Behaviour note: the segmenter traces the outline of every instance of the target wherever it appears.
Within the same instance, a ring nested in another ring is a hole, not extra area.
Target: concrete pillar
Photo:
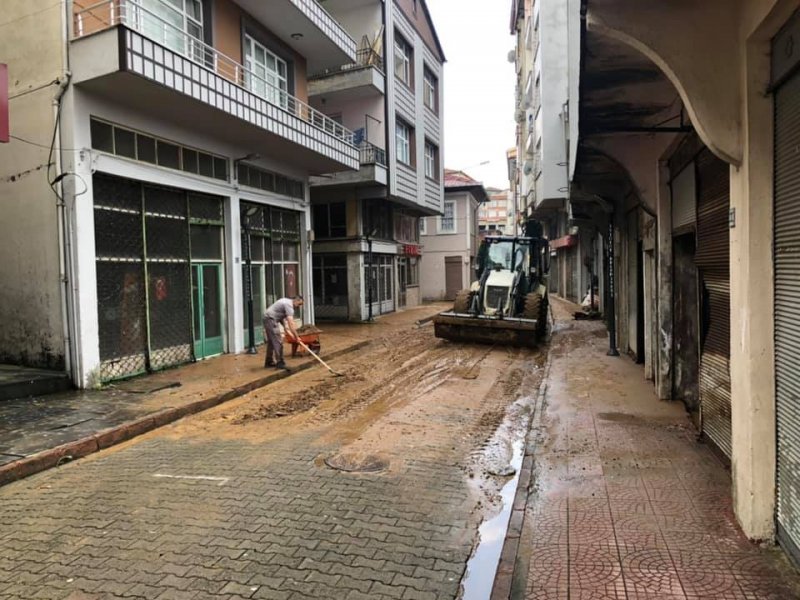
[[[356,322],[362,321],[366,319],[366,315],[362,313],[364,304],[366,301],[366,282],[364,278],[364,255],[360,253],[348,253],[347,258],[348,298],[348,309],[349,321]]]
[[[666,161],[660,161],[658,166],[657,219],[657,295],[657,325],[658,329],[655,376],[655,384],[657,397],[662,400],[670,400],[672,395],[672,377],[673,317],[672,306],[673,302],[672,227],[671,196],[669,184],[669,169]]]
[[[774,535],[776,448],[776,418],[774,384],[773,205],[773,116],[772,97],[764,94],[770,71],[768,40],[760,43],[750,42],[745,47],[744,161],[741,168],[731,168],[731,206],[735,213],[735,227],[730,230],[731,322],[732,464],[734,506],[736,515],[745,533],[752,539],[771,539]]]

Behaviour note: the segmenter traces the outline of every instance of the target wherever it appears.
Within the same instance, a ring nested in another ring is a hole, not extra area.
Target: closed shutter
[[[671,186],[672,208],[672,225],[673,231],[677,230],[680,232],[696,224],[696,193],[695,166],[693,161],[672,179]]]
[[[800,304],[800,163],[797,158],[797,149],[800,145],[800,76],[795,75],[776,92],[774,237],[775,267],[775,373],[777,420],[777,520],[780,540],[789,551],[796,553],[800,543],[800,322],[797,317]]]
[[[706,148],[697,156],[697,249],[695,261],[701,276],[702,293],[701,336],[701,351],[699,383],[703,431],[730,459],[731,453],[731,394],[730,371],[730,276],[729,253],[729,165],[713,156]]]

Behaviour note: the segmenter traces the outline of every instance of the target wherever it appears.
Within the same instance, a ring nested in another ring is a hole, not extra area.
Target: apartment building
[[[423,249],[419,237],[419,218],[443,212],[442,127],[444,55],[425,0],[324,0],[323,5],[358,43],[357,60],[344,62],[333,67],[310,71],[309,102],[315,109],[354,132],[361,167],[355,172],[329,173],[312,178],[314,303],[317,318],[360,321],[420,303],[419,272]]]
[[[582,266],[591,250],[588,234],[580,229],[582,215],[574,213],[570,198],[569,171],[572,158],[568,153],[570,136],[576,136],[578,110],[571,110],[577,97],[576,81],[579,65],[579,31],[575,31],[579,10],[577,2],[558,0],[513,0],[510,29],[517,42],[512,56],[517,75],[515,116],[516,124],[516,178],[519,209],[526,216],[539,220],[551,242],[552,255],[550,284],[553,291],[573,300],[579,299],[588,283],[588,271]]]
[[[338,21],[315,0],[106,0],[70,0],[48,6],[17,2],[5,7],[1,54],[9,64],[12,143],[0,147],[0,195],[4,201],[0,237],[4,259],[0,270],[0,353],[5,361],[67,370],[81,387],[246,348],[250,318],[258,326],[265,307],[276,298],[312,292],[310,175],[360,170],[359,147],[352,131],[308,103],[308,75],[357,61],[357,43]],[[302,321],[314,321],[314,305],[310,301],[302,311]]]
[[[491,187],[486,189],[488,200],[481,204],[478,210],[478,228],[480,236],[491,235],[513,235],[515,227],[514,216],[513,196],[510,190],[503,190]]]
[[[479,242],[479,212],[489,201],[487,191],[482,184],[462,171],[445,169],[444,174],[445,197],[443,215],[421,218],[420,232],[425,255],[421,263],[421,292],[424,301],[454,300],[458,292],[469,287],[475,276],[475,263]]]

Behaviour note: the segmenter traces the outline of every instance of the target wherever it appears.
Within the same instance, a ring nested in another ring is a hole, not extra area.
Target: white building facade
[[[512,5],[511,30],[516,39],[514,58],[517,76],[517,84],[515,117],[517,124],[516,156],[517,180],[517,206],[521,216],[535,218],[543,223],[553,249],[550,280],[552,290],[573,300],[578,300],[588,274],[581,274],[582,256],[590,251],[579,232],[580,215],[574,215],[570,203],[570,170],[574,169],[571,144],[577,143],[577,86],[580,62],[579,2],[555,0],[515,0]],[[570,279],[565,273],[578,273],[577,278]]]
[[[68,2],[31,18],[34,7],[15,5],[20,29],[0,42],[16,82],[11,101],[12,130],[20,139],[0,149],[1,162],[20,172],[47,159],[50,138],[54,160],[46,172],[59,199],[55,199],[44,173],[0,183],[11,212],[1,225],[5,248],[16,247],[21,258],[0,270],[5,291],[0,348],[14,362],[68,370],[75,384],[84,387],[229,352],[241,352],[250,342],[247,331],[251,318],[259,342],[261,314],[276,297],[312,293],[309,177],[314,174],[358,170],[359,158],[353,132],[308,105],[307,73],[356,59],[356,42],[317,2],[293,0],[278,1],[280,11],[251,0],[181,0],[111,0],[102,3]],[[32,346],[46,340],[54,359],[43,365]],[[31,221],[36,235],[15,225],[16,216]],[[301,319],[314,321],[313,303],[307,303]],[[26,286],[14,285],[12,278],[22,272],[28,277]],[[24,330],[38,332],[32,341],[23,340]],[[25,210],[31,198],[44,209]]]
[[[424,253],[421,263],[420,281],[423,301],[453,300],[458,292],[469,287],[473,278],[479,240],[479,211],[488,201],[487,192],[483,185],[461,172],[445,170],[445,196],[442,216],[422,217],[420,230]]]

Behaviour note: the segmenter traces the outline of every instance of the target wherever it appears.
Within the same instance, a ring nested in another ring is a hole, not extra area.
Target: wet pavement
[[[0,488],[0,598],[177,598],[452,599],[458,597],[482,524],[503,519],[504,497],[519,462],[520,444],[532,411],[530,394],[540,387],[545,354],[530,350],[454,344],[434,339],[432,326],[416,327],[411,316],[388,330],[363,325],[353,334],[371,339],[369,348],[330,361],[344,377],[332,377],[322,369],[310,369],[116,447]]]
[[[125,381],[109,384],[100,390],[72,391],[0,401],[0,466],[4,465],[49,449],[85,438],[105,430],[125,424],[165,409],[184,406],[198,400],[215,396],[258,380],[275,371],[263,369],[263,346],[257,355],[227,355]],[[377,333],[384,335],[395,328],[404,327],[441,309],[439,305],[429,305],[386,316],[369,325],[355,324],[321,324],[322,357],[364,342]],[[17,384],[36,376],[52,378],[53,373],[13,368],[3,370],[0,365],[0,383]],[[308,356],[287,359],[289,366],[316,365]]]
[[[644,380],[641,368],[624,357],[606,357],[607,341],[603,323],[571,320],[573,305],[554,299],[553,306],[556,324],[551,346],[551,363],[544,409],[532,435],[535,451],[535,467],[515,569],[513,597],[533,600],[676,599],[740,600],[800,598],[800,580],[779,549],[751,545],[737,526],[732,509],[730,475],[708,447],[697,441],[696,432],[681,404],[657,401],[651,383]]]

